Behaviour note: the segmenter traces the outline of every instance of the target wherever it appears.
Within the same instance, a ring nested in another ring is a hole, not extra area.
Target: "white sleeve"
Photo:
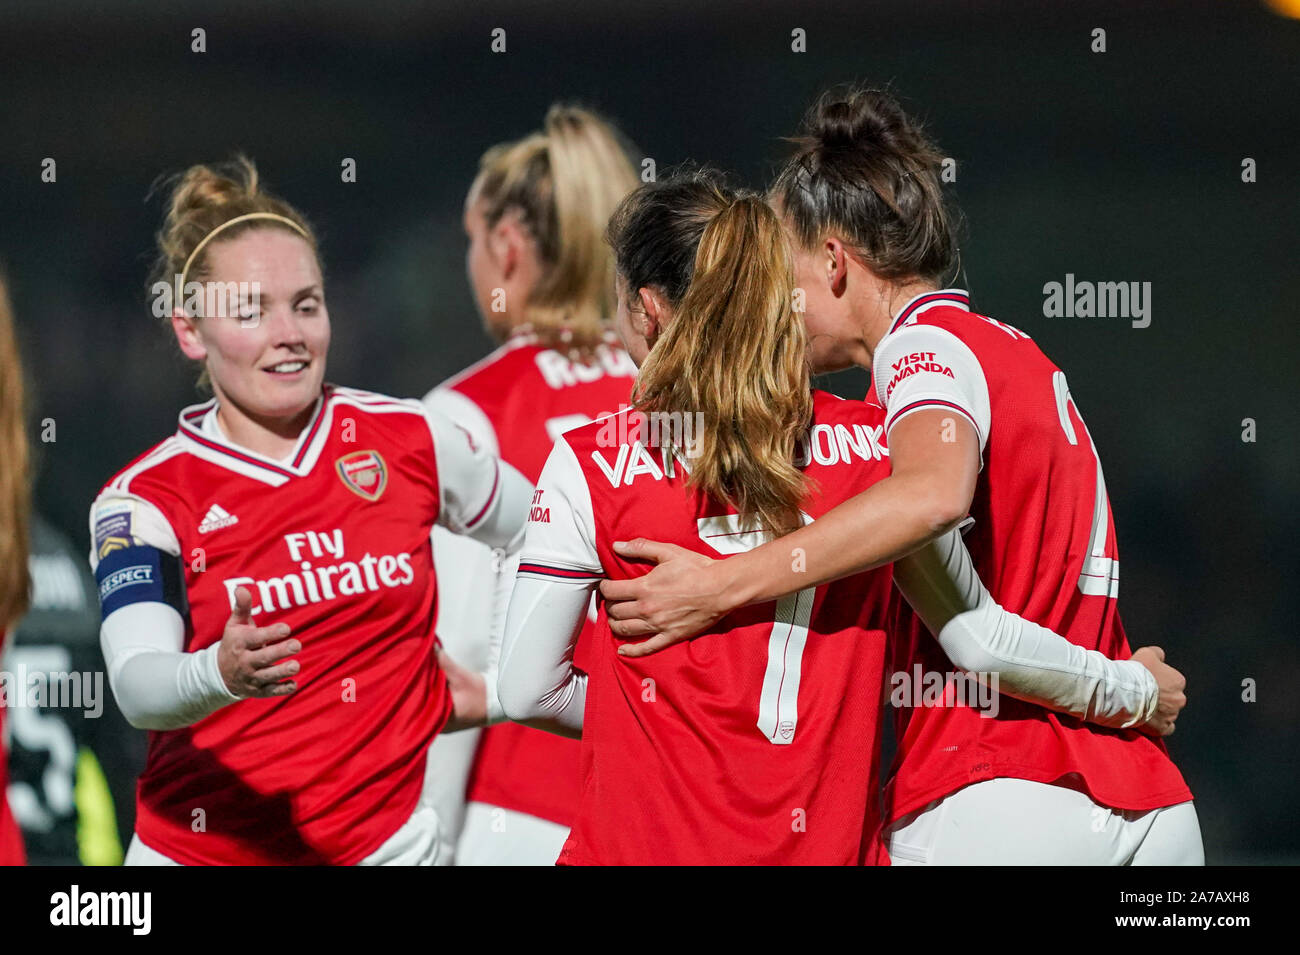
[[[460,664],[478,672],[486,669],[489,652],[489,636],[499,568],[505,552],[439,526],[433,529],[432,544],[438,599],[437,634],[448,654]]]
[[[965,417],[976,428],[982,452],[987,442],[991,421],[990,403],[987,382],[977,358],[967,345],[947,330],[931,325],[909,325],[889,335],[880,342],[873,360],[873,380],[879,401],[886,410],[885,435],[898,421],[917,411],[933,408],[952,410]]]
[[[572,667],[574,649],[585,621],[592,594],[604,573],[595,545],[594,518],[589,491],[571,446],[561,437],[553,449],[540,479],[507,617],[498,678],[499,701],[506,715],[515,720],[540,720],[553,723],[575,735],[580,733],[586,696],[586,675]]]
[[[981,582],[959,532],[954,530],[894,565],[896,585],[954,663],[987,683],[986,675],[994,676],[993,690],[1104,726],[1127,728],[1145,723],[1156,710],[1159,690],[1153,675],[1139,661],[1114,661],[1098,651],[1087,650],[1046,629],[1000,607]]]
[[[166,730],[188,726],[240,698],[229,691],[217,667],[218,642],[193,653],[183,652],[184,623],[175,609],[161,602],[140,602],[117,609],[101,624],[101,641],[109,682],[120,709],[133,727],[151,730]]]
[[[509,586],[513,581],[513,570],[504,575],[505,552],[440,526],[434,526],[432,537],[435,574],[438,591],[437,637],[448,654],[458,663],[486,677],[489,724],[504,720],[495,692],[495,670],[488,668],[500,649],[500,633],[495,616],[503,589],[508,602]],[[438,736],[428,750],[423,798],[432,801],[438,813],[442,841],[448,859],[455,861],[455,850],[464,821],[467,782],[475,759],[480,731],[476,729]],[[437,411],[467,430],[476,445],[499,457],[499,445],[490,418],[472,401],[454,389],[438,386],[421,399],[426,409]]]
[[[425,415],[433,440],[437,464],[441,503],[438,523],[457,533],[468,535],[490,546],[514,549],[521,538],[533,487],[516,469],[497,458],[475,443],[467,431],[439,412],[425,409]]]
[[[439,386],[426,394],[422,401],[426,409],[443,415],[467,431],[475,444],[491,455],[500,456],[499,445],[495,429],[489,417],[474,401],[459,392],[447,387]]]
[[[123,606],[110,613],[101,624],[100,639],[110,686],[124,716],[136,728],[162,730],[188,726],[223,706],[241,699],[229,691],[217,668],[218,643],[194,653],[184,653],[184,622],[175,608],[159,601],[142,601]],[[151,547],[175,558],[180,552],[179,541],[166,517],[156,506],[135,495],[110,489],[102,493],[91,507],[90,520],[92,536],[91,567],[97,569],[101,557],[120,547],[138,546]]]
[[[504,570],[510,556],[503,548],[496,548],[438,525],[432,535],[435,572],[439,594],[437,634],[448,654],[460,664],[480,673],[486,672],[493,657],[499,654],[499,628],[504,622],[504,608],[514,576],[513,568]],[[425,408],[442,414],[469,433],[474,445],[492,454],[498,454],[498,441],[491,420],[473,401],[453,389],[438,386],[422,399]]]
[[[500,702],[498,690],[500,664],[509,607],[513,597],[521,554],[519,550],[509,551],[493,551],[493,588],[491,603],[491,618],[487,644],[487,657],[483,672],[486,685],[487,707],[487,725],[493,725],[509,718]]]
[[[434,533],[435,567],[440,590],[444,597],[439,615],[438,636],[453,659],[482,673],[487,683],[488,726],[505,720],[496,692],[496,679],[506,614],[523,537],[521,526],[517,535],[502,546],[490,547],[476,539],[485,532],[473,529],[467,537],[438,529]],[[434,420],[443,417],[468,434],[471,450],[497,456],[499,445],[491,420],[472,400],[449,388],[439,386],[427,394],[422,402]],[[523,519],[534,488],[526,483],[505,488],[506,496],[527,494],[521,506],[504,503],[502,514],[516,508]]]

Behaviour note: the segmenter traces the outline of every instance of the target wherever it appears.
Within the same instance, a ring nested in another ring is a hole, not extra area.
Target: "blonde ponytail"
[[[602,236],[607,222],[618,203],[637,185],[636,175],[616,129],[590,111],[571,106],[553,105],[547,113],[543,130],[516,142],[493,147],[482,158],[474,189],[485,204],[486,222],[491,229],[509,209],[516,212],[535,240],[544,270],[524,309],[525,319],[544,344],[585,354],[606,338],[607,320],[614,312],[613,262]]]

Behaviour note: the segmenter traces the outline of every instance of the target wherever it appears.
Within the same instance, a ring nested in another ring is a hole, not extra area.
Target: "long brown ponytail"
[[[759,195],[730,191],[715,173],[697,172],[643,186],[626,199],[610,223],[609,235],[619,272],[631,290],[652,286],[666,296],[675,315],[640,369],[633,399],[645,413],[700,414],[704,425],[689,460],[691,485],[737,509],[746,524],[759,523],[778,537],[802,525],[799,508],[807,490],[804,476],[794,463],[795,443],[812,421],[810,375],[803,324],[793,310],[794,267],[779,219]]]

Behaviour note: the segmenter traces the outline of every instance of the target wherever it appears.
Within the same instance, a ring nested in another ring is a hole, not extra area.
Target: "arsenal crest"
[[[386,464],[378,452],[371,450],[352,453],[339,458],[336,463],[337,470],[343,483],[351,490],[368,501],[375,501],[381,496],[386,486],[387,476]]]

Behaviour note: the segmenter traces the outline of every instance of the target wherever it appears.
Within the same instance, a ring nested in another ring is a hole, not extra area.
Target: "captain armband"
[[[180,558],[150,546],[137,545],[114,550],[101,559],[95,571],[103,619],[124,606],[144,602],[158,602],[173,607],[184,619],[188,612],[183,566]]]

